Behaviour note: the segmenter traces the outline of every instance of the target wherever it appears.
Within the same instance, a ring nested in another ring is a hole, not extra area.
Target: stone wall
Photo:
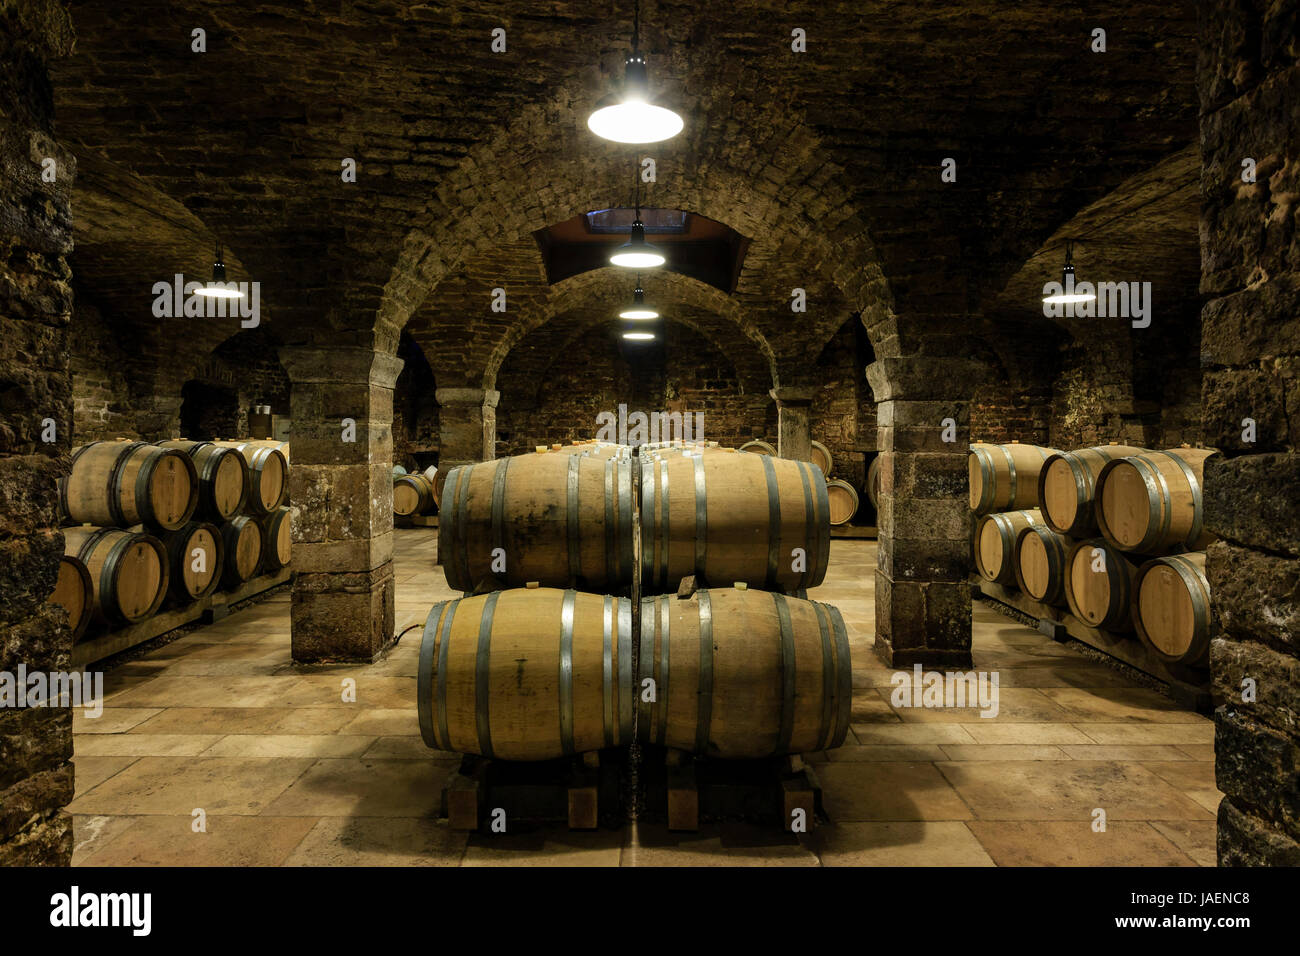
[[[65,472],[73,414],[68,355],[72,300],[71,277],[66,258],[72,247],[70,194],[75,171],[73,160],[52,140],[53,114],[46,60],[69,52],[73,35],[65,10],[56,2],[0,3],[0,223],[0,394],[5,395],[0,415],[0,671],[13,675],[21,664],[30,672],[67,671],[72,640],[65,613],[46,603],[55,585],[64,540],[58,529],[56,479]],[[69,864],[72,850],[71,819],[63,809],[73,796],[72,713],[68,707],[0,708],[0,866]],[[42,179],[42,159],[53,158],[56,182]],[[46,442],[49,418],[57,428],[57,441]]]
[[[92,303],[83,289],[78,285],[71,329],[71,363],[74,412],[72,441],[77,444],[120,437],[137,438],[135,415],[129,387],[131,358],[124,347],[120,336],[109,326],[100,310]]]
[[[865,380],[865,368],[873,360],[859,316],[853,315],[830,341],[817,360],[814,372],[815,387],[811,409],[811,437],[825,445],[832,456],[832,477],[846,480],[861,492],[865,489],[866,464],[877,446],[875,401]]]
[[[1221,865],[1300,865],[1300,452],[1300,221],[1300,72],[1294,3],[1242,4],[1215,1],[1202,3],[1200,71],[1202,170],[1202,292],[1210,297],[1202,313],[1203,421],[1206,441],[1225,453],[1206,464],[1206,522],[1223,539],[1210,547],[1207,569],[1220,634],[1211,647],[1211,668],[1221,705],[1216,712],[1216,773],[1218,786],[1226,795],[1218,811],[1218,858]],[[1244,159],[1256,163],[1256,182],[1243,181]],[[1255,421],[1255,436],[1244,435],[1247,417]]]
[[[404,332],[400,340],[398,356],[405,362],[394,387],[393,432],[393,463],[407,468],[422,470],[438,462],[439,446],[439,418],[434,374],[422,349],[409,334]]]

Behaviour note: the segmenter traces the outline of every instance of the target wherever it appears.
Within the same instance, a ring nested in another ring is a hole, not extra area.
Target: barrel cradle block
[[[127,527],[138,524],[165,530],[176,530],[189,521],[199,502],[199,480],[195,465],[188,455],[176,449],[159,447],[143,442],[95,442],[76,448],[72,454],[70,473],[59,481],[61,509],[68,521],[99,526]]]
[[[1039,505],[1047,526],[1060,534],[1076,537],[1092,537],[1098,533],[1096,509],[1096,479],[1103,467],[1112,460],[1146,453],[1147,449],[1113,443],[1109,445],[1085,448],[1069,452],[1058,452],[1048,457],[1038,477]]]
[[[1014,442],[1002,445],[976,442],[971,444],[968,460],[969,500],[971,509],[979,514],[1038,507],[1038,477],[1048,457],[1058,452],[1054,449]]]
[[[161,541],[152,535],[115,528],[99,528],[90,526],[64,529],[65,553],[76,557],[86,568],[91,579],[95,618],[111,626],[137,623],[152,616],[159,608],[167,592],[169,575],[166,552]]]
[[[640,638],[634,633],[630,600],[549,588],[526,588],[464,598],[434,606],[427,620],[420,652],[417,695],[421,732],[429,747],[505,760],[544,760],[631,743],[635,718],[639,739],[705,755],[740,759],[837,747],[846,736],[851,706],[851,663],[846,630],[836,609],[815,602],[744,589],[699,591],[689,601],[667,596],[643,602]],[[632,640],[640,640],[640,674],[632,673]],[[654,701],[643,700],[647,680],[654,680]]]
[[[1202,668],[1208,664],[1209,646],[1214,633],[1209,584],[1205,575],[1206,556],[1204,552],[1189,552],[1184,554],[1160,557],[1144,563],[1139,569],[1134,581],[1133,622],[1139,637],[1162,662]]]
[[[745,759],[825,750],[840,746],[847,735],[851,709],[851,661],[846,628],[836,607],[750,588],[699,590],[687,601],[668,594],[642,600],[637,688],[653,680],[654,701],[637,696],[637,732],[639,741],[711,757]]]
[[[1109,542],[1095,538],[1077,542],[1068,550],[1066,564],[1066,599],[1071,612],[1087,626],[1115,632],[1127,632],[1133,629],[1131,605],[1137,566]]]
[[[643,463],[640,477],[641,585],[644,591],[672,591],[683,578],[694,576],[700,584],[742,583],[771,590],[794,591],[819,585],[823,581],[830,555],[830,506],[825,478],[811,463],[762,455],[682,455]]]
[[[456,467],[449,471],[440,515],[438,553],[449,587],[468,592],[490,578],[506,587],[521,587],[531,582],[560,587],[576,584],[591,590],[615,590],[631,583],[633,572],[634,477],[639,464],[638,460],[537,453]]]
[[[1041,513],[1035,509],[985,515],[978,520],[975,527],[974,554],[976,567],[981,576],[990,581],[1006,585],[1014,585],[1016,581],[1016,543],[1019,534],[1027,527],[1043,525]]]
[[[1067,605],[1065,590],[1066,557],[1074,541],[1042,524],[1027,524],[1016,532],[1014,565],[1016,582],[1022,591],[1031,598],[1044,604],[1061,607]]]
[[[1116,547],[1127,552],[1150,555],[1189,550],[1202,550],[1216,538],[1204,525],[1203,478],[1205,460],[1218,453],[1212,449],[1180,448],[1147,453],[1111,461],[1102,468],[1097,478],[1097,517],[1102,536]]]
[[[249,468],[242,454],[234,448],[221,447],[211,442],[173,440],[158,443],[160,447],[176,449],[188,455],[194,463],[199,483],[199,493],[195,516],[218,524],[229,520],[243,511],[247,503],[250,490]]]
[[[633,730],[632,650],[632,605],[627,599],[549,588],[522,588],[460,599],[435,605],[427,618],[420,650],[417,689],[418,716],[423,740],[432,748],[508,760],[544,760],[631,743]]]

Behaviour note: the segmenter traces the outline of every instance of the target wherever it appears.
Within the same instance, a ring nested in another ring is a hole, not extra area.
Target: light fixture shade
[[[213,267],[213,276],[210,284],[194,291],[197,295],[212,298],[225,298],[229,299],[242,298],[244,294],[238,287],[227,288],[226,270],[219,245]]]
[[[638,269],[658,267],[666,261],[664,256],[653,246],[646,241],[644,224],[638,219],[633,223],[630,240],[619,247],[610,257],[610,263],[621,267]]]
[[[1096,293],[1077,293],[1073,291],[1075,285],[1074,280],[1075,270],[1069,253],[1067,250],[1067,259],[1063,269],[1061,285],[1063,292],[1043,297],[1043,302],[1049,304],[1076,304],[1096,300]]]
[[[627,340],[638,341],[648,341],[656,339],[655,333],[648,332],[630,331],[623,333],[622,337]]]
[[[623,95],[620,102],[596,110],[588,117],[588,125],[592,132],[607,140],[628,144],[643,144],[660,142],[678,134],[683,128],[683,121],[678,114],[665,108],[654,105],[648,101],[648,84],[644,58],[635,53],[627,60]]]
[[[643,291],[638,284],[634,292],[633,304],[619,314],[620,318],[631,320],[652,320],[659,317],[658,312],[645,304]]]

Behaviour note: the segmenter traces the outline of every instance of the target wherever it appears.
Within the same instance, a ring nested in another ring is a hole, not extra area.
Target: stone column
[[[402,363],[395,355],[367,347],[285,347],[279,356],[292,381],[290,494],[293,513],[293,548],[292,651],[295,662],[372,661],[393,639],[394,613],[392,478],[392,391]]]
[[[458,465],[495,459],[496,455],[496,410],[500,395],[499,391],[474,388],[438,388],[435,393],[439,407],[439,471],[443,472]]]
[[[72,308],[71,274],[66,259],[73,247],[70,199],[75,171],[74,159],[53,141],[47,61],[72,50],[72,28],[62,3],[38,2],[0,6],[0,280],[0,363],[5,379],[5,407],[0,422],[0,666],[14,680],[21,666],[30,675],[69,670],[72,641],[65,611],[46,602],[55,587],[62,548],[56,485],[65,468],[73,422],[68,332]],[[70,865],[73,827],[64,808],[73,797],[72,709],[25,697],[23,706],[0,706],[0,866]],[[42,178],[52,159],[55,182]]]
[[[876,651],[890,666],[970,667],[971,640],[970,544],[972,521],[968,500],[967,459],[969,440],[969,400],[962,390],[976,379],[979,367],[967,359],[915,357],[878,359],[866,372],[878,402],[878,441],[881,454],[878,561],[876,576]]]
[[[1223,451],[1205,465],[1205,522],[1222,539],[1206,549],[1212,618],[1220,629],[1209,656],[1216,700],[1216,782],[1225,795],[1218,808],[1217,848],[1219,865],[1300,865],[1300,809],[1296,798],[1300,758],[1300,451],[1300,271],[1295,254],[1296,169],[1300,167],[1300,66],[1294,62],[1294,6],[1214,2],[1203,4],[1200,67],[1202,174],[1202,291],[1210,297],[1202,312],[1203,426],[1206,444]],[[1247,158],[1258,164],[1254,183],[1241,179]]]
[[[806,461],[812,461],[810,412],[814,389],[810,387],[778,387],[770,390],[769,395],[777,402],[778,418],[778,455],[783,458]]]

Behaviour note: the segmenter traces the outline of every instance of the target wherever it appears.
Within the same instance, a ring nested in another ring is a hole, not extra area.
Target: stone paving
[[[289,594],[279,594],[108,672],[104,713],[96,719],[75,718],[75,865],[1213,865],[1216,809],[1212,722],[977,602],[974,615],[974,664],[999,676],[998,715],[983,719],[979,709],[892,707],[891,672],[872,654],[874,541],[835,540],[828,580],[809,596],[838,605],[849,627],[855,666],[852,728],[844,748],[811,756],[832,824],[798,836],[748,825],[709,826],[688,835],[645,824],[581,834],[559,827],[499,836],[455,834],[435,818],[440,786],[459,758],[429,751],[420,739],[413,706],[419,630],[410,632],[377,664],[300,668],[289,660]],[[435,565],[436,531],[400,528],[396,533],[397,626],[421,623],[430,605],[450,595]],[[356,679],[356,702],[343,701],[343,679]],[[1105,811],[1105,832],[1093,829],[1097,810]],[[202,809],[206,832],[198,832],[194,811]]]

